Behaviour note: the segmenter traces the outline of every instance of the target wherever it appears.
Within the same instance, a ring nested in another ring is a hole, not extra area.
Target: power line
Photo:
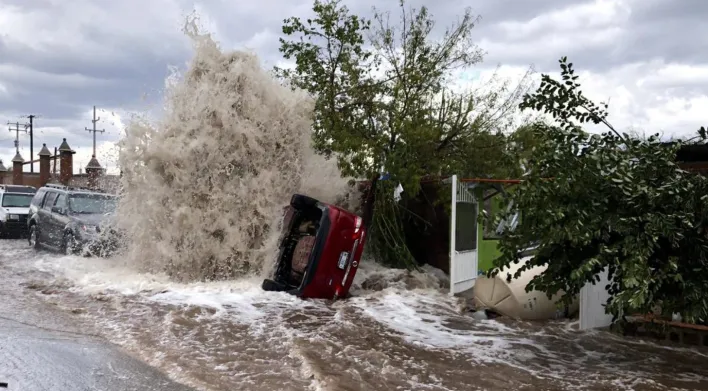
[[[19,133],[22,132],[26,132],[26,129],[21,129],[20,126],[19,122],[13,123],[12,123],[8,121],[8,128],[10,132],[16,132],[16,134],[14,144],[16,149],[16,153],[19,154]],[[14,129],[13,127],[14,124]]]
[[[96,117],[96,106],[93,106],[93,119],[91,120],[92,124],[92,129],[86,128],[85,129],[85,130],[93,133],[93,153],[92,157],[95,158],[96,156],[96,134],[97,132],[104,133],[106,129],[97,130],[96,128],[96,124],[100,119],[100,117]]]

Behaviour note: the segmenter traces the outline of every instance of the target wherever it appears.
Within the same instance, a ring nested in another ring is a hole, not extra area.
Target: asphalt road
[[[41,328],[8,319],[0,319],[0,390],[33,391],[64,391],[103,390],[107,391],[138,390],[150,391],[165,390],[189,390],[191,389],[171,381],[163,374],[151,367],[129,356],[110,344],[93,337]]]
[[[153,391],[187,391],[192,389],[172,381],[163,373],[126,353],[118,347],[91,332],[90,327],[71,311],[49,300],[38,297],[52,294],[51,290],[40,292],[36,289],[27,289],[27,282],[43,281],[43,276],[25,266],[32,261],[33,251],[19,243],[0,240],[0,391]]]

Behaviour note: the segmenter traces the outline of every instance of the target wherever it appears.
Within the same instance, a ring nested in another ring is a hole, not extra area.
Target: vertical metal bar
[[[457,196],[458,182],[457,175],[453,175],[451,182],[451,205],[450,222],[451,226],[450,231],[450,295],[455,295],[455,290],[456,274],[455,269],[456,265],[455,261],[456,249],[456,212]]]
[[[33,124],[34,126],[33,120],[35,117],[34,115],[30,115],[28,116],[29,120],[29,126],[30,146],[30,160],[31,162],[34,160],[33,149]],[[30,164],[30,173],[34,173],[33,167],[34,163],[31,163]]]

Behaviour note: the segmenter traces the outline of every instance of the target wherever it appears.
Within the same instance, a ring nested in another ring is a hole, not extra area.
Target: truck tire
[[[287,290],[287,287],[275,281],[269,279],[265,279],[262,284],[262,289],[265,291],[281,292]]]
[[[32,224],[29,228],[28,238],[28,242],[30,246],[34,248],[36,250],[40,250],[41,246],[39,240],[39,233],[38,228],[36,224]]]
[[[315,199],[304,195],[298,194],[294,194],[291,199],[290,205],[296,209],[300,210],[312,207],[315,207],[319,202]]]
[[[62,242],[62,247],[61,249],[65,255],[74,255],[78,252],[76,240],[72,232],[65,232]]]

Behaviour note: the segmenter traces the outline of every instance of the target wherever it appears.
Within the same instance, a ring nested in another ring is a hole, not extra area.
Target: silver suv
[[[38,190],[31,203],[28,223],[29,233],[29,244],[36,249],[43,247],[64,252],[68,255],[76,253],[101,255],[113,252],[117,245],[117,234],[108,223],[111,216],[115,211],[117,196],[85,189],[48,184]]]

